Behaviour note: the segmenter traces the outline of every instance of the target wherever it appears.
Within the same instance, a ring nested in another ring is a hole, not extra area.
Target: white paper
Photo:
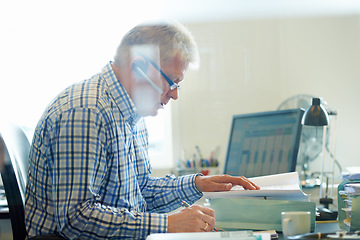
[[[288,173],[278,174],[251,178],[248,179],[260,186],[260,190],[245,190],[240,186],[234,186],[230,191],[222,192],[204,192],[204,197],[208,199],[217,198],[225,198],[248,197],[264,197],[276,199],[289,199],[293,200],[296,199],[301,201],[308,200],[309,196],[304,193],[300,188],[300,184],[298,174],[297,172],[292,172]]]
[[[360,173],[360,166],[353,166],[349,167],[346,167],[346,169],[349,173],[353,174],[356,173]]]
[[[243,230],[245,231],[236,231],[214,232],[205,232],[183,233],[164,233],[152,234],[147,237],[146,240],[199,240],[204,239],[208,240],[217,239],[236,240],[240,239],[245,240],[256,240],[255,236],[261,236],[261,240],[268,240],[272,239],[270,233],[256,233],[251,231],[247,231]]]
[[[360,179],[360,166],[353,166],[351,167],[347,167],[346,170],[347,170],[346,172],[342,172],[342,177],[343,179],[356,180]]]

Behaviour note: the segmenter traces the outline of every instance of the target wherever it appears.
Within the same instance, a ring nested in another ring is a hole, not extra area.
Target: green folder
[[[311,214],[311,231],[313,232],[315,228],[316,210],[316,203],[313,202],[282,200],[274,200],[255,198],[213,198],[215,199],[208,200],[211,208],[215,210],[216,222],[216,227],[226,230],[238,230],[242,229],[253,230],[272,230],[281,231],[281,212],[298,211],[309,211]]]

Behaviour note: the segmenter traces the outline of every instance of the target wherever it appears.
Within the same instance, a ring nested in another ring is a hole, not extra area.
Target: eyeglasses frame
[[[170,87],[170,90],[174,90],[175,89],[179,90],[181,85],[177,84],[170,79],[160,68],[155,62],[146,56],[142,54],[138,54],[141,56],[147,61],[151,63],[151,64],[162,76],[166,80]]]

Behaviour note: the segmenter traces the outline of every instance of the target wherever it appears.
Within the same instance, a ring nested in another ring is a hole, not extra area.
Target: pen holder
[[[200,162],[200,167],[201,165],[200,171],[204,176],[211,175],[216,175],[220,174],[219,165],[218,160],[216,159],[210,159],[212,160],[205,159],[201,159]]]

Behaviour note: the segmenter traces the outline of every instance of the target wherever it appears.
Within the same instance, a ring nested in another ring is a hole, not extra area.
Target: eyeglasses
[[[170,79],[159,67],[156,63],[147,57],[142,54],[138,54],[141,55],[146,61],[150,62],[153,67],[162,75],[169,85],[170,86],[170,90],[174,90],[175,89],[180,90],[180,86],[181,85],[177,84]]]

